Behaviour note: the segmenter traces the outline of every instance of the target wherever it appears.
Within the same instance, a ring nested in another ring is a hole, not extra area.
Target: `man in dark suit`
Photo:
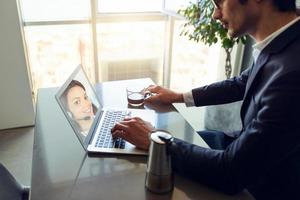
[[[295,0],[215,0],[215,9],[213,17],[221,22],[228,29],[228,33],[233,37],[249,34],[256,40],[253,53],[254,63],[252,67],[243,72],[240,76],[206,86],[194,89],[189,93],[182,94],[157,86],[150,86],[148,90],[157,94],[149,98],[148,102],[160,102],[165,103],[184,102],[188,105],[200,106],[227,103],[243,100],[241,111],[242,129],[235,138],[231,138],[229,145],[220,150],[204,148],[190,144],[175,138],[173,144],[168,147],[171,154],[173,167],[176,172],[192,178],[229,194],[234,194],[246,188],[256,199],[300,199],[300,143],[300,19],[296,13]],[[113,136],[128,140],[140,148],[147,149],[149,145],[148,133],[154,128],[138,118],[129,118],[115,126],[112,130]]]

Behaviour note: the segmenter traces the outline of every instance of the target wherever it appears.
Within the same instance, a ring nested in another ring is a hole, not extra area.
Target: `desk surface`
[[[157,200],[163,199],[252,199],[244,192],[235,196],[229,196],[222,194],[190,180],[175,174],[175,186],[173,191],[167,194],[159,195],[148,192],[144,187],[147,156],[115,155],[100,154],[92,157],[88,156],[82,147],[55,100],[55,95],[57,88],[39,89],[36,109],[36,120],[32,169],[32,190],[31,199],[34,200],[87,199],[103,199],[107,200],[122,199],[138,200],[147,199]],[[161,106],[163,105],[150,108],[155,109],[158,121],[157,127],[170,131],[174,136],[195,144],[203,146],[207,146],[205,143],[192,128],[172,106]],[[123,108],[128,108],[125,89],[127,85],[137,84],[146,86],[153,82],[149,79],[137,79],[133,80],[108,82],[96,86],[96,90],[105,106],[109,106]]]

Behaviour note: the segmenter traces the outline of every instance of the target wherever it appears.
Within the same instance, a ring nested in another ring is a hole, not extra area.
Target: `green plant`
[[[188,36],[189,40],[193,40],[197,42],[201,41],[205,44],[211,45],[220,41],[221,45],[224,49],[226,53],[225,72],[226,77],[230,78],[232,70],[231,61],[231,57],[230,57],[233,45],[240,41],[244,44],[246,40],[246,36],[236,38],[232,38],[227,35],[227,29],[224,28],[220,22],[213,19],[212,15],[214,11],[214,6],[211,0],[198,0],[195,2],[189,2],[189,5],[185,8],[179,10],[178,13],[186,18],[187,22],[183,24],[183,29],[181,35]]]

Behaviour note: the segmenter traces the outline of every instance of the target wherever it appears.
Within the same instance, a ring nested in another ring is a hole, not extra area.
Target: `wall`
[[[29,79],[23,43],[17,4],[16,0],[0,0],[0,25],[1,29],[0,34],[0,129],[5,129],[17,127],[29,126],[34,124],[34,110],[31,92],[30,79]]]

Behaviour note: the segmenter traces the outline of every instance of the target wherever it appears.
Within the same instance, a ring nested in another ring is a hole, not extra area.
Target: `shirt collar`
[[[287,24],[271,34],[263,40],[254,44],[252,47],[253,47],[253,53],[252,53],[254,60],[255,63],[261,51],[273,40],[283,32],[295,23],[300,19],[300,17],[297,17],[297,18],[293,20]]]

